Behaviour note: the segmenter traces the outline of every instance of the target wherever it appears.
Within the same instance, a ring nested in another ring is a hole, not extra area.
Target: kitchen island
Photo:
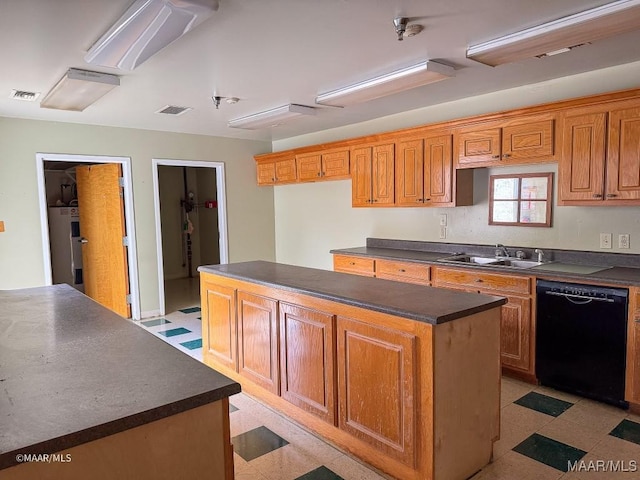
[[[395,478],[448,480],[467,479],[490,461],[493,443],[499,436],[500,354],[500,308],[505,298],[466,293],[268,262],[254,262],[200,267],[203,331],[203,361],[242,384],[243,389],[334,444]]]
[[[233,461],[229,430],[228,397],[240,391],[239,384],[214,371],[66,285],[0,292],[0,476],[3,480],[42,479],[171,479],[203,476],[205,472],[213,478],[231,480],[233,476]]]

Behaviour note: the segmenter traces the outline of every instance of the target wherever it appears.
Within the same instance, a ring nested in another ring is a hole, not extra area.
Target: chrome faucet
[[[535,249],[534,252],[535,253],[537,254],[537,260],[540,264],[541,263],[545,260],[543,260],[544,256],[544,251],[540,249]]]
[[[510,257],[509,251],[508,250],[504,245],[500,244],[496,244],[495,247],[496,247],[495,254],[496,257],[504,256],[505,257]]]

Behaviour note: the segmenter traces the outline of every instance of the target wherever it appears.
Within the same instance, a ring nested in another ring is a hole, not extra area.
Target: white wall
[[[276,257],[279,262],[331,269],[333,265],[329,249],[363,246],[367,237],[438,241],[439,213],[448,214],[448,242],[515,245],[529,247],[556,248],[599,251],[599,232],[614,233],[614,248],[606,252],[640,253],[640,207],[557,207],[554,202],[553,228],[488,226],[488,178],[491,173],[558,171],[556,164],[476,170],[474,177],[474,205],[470,207],[444,208],[396,208],[380,209],[351,207],[351,184],[350,180],[275,186]],[[274,151],[321,143],[486,113],[598,93],[640,87],[640,62],[625,65],[447,103],[340,128],[274,142]],[[618,233],[631,233],[631,250],[616,249]]]
[[[226,168],[229,257],[231,262],[259,259],[273,260],[275,256],[273,189],[256,186],[254,154],[270,152],[270,143],[224,138],[130,129],[17,119],[0,117],[0,220],[4,220],[6,232],[0,234],[0,289],[22,288],[43,285],[44,271],[36,173],[36,153],[70,153],[74,154],[126,156],[131,158],[142,312],[159,309],[152,171],[151,158],[163,158],[225,162]]]

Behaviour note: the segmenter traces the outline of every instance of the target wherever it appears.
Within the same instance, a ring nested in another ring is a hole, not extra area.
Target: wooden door
[[[394,185],[395,161],[394,163],[395,144],[391,144],[374,146],[372,150],[372,165],[371,169],[372,173],[371,177],[372,201],[373,206],[383,206],[395,204]]]
[[[463,130],[458,136],[458,157],[457,161],[460,168],[472,168],[479,164],[489,163],[490,164],[496,164],[500,162],[501,154],[501,128],[487,128],[489,129]]]
[[[205,279],[203,274],[201,284],[202,327],[203,343],[203,356],[232,370],[237,371],[237,339],[236,316],[236,290],[230,287],[218,285]]]
[[[415,410],[419,404],[416,394],[415,378],[416,338],[412,334],[377,326],[340,316],[337,319],[338,418],[339,428],[410,466],[414,466],[416,445],[416,419]]]
[[[566,117],[563,122],[562,154],[558,165],[559,177],[559,202],[572,201],[598,200],[603,198],[605,159],[605,142],[606,112],[600,112]]]
[[[341,150],[339,151],[323,153],[322,156],[322,172],[321,174],[322,178],[347,178],[350,173],[350,161],[349,150]]]
[[[123,317],[127,318],[131,317],[130,306],[127,302],[129,291],[127,250],[122,241],[126,235],[125,224],[123,190],[119,182],[121,175],[121,165],[110,163],[76,167],[76,176],[78,193],[79,215],[82,241],[83,277],[85,288],[85,294]]]
[[[335,354],[334,335],[334,315],[286,303],[280,303],[279,315],[280,329],[281,396],[289,402],[333,425],[335,421],[335,371],[334,358]]]
[[[397,147],[397,156],[395,176],[395,185],[397,197],[396,205],[409,206],[422,206],[425,197],[423,194],[423,143],[422,139],[398,142]]]
[[[501,307],[501,331],[500,335],[501,347],[501,362],[503,366],[513,367],[533,374],[530,355],[531,341],[531,299],[520,297],[508,297],[508,303]]]
[[[607,186],[605,194],[605,200],[633,200],[640,199],[640,108],[630,108],[628,109],[611,111],[609,115],[609,140],[606,176],[607,180]]]
[[[297,168],[300,181],[310,181],[320,179],[322,174],[321,167],[321,154],[309,154],[305,155],[300,155],[296,156]]]
[[[270,162],[266,163],[261,163],[257,164],[257,181],[258,185],[271,185],[275,183],[275,162]]]
[[[530,163],[534,160],[545,161],[551,161],[555,159],[554,154],[554,119],[548,119],[547,120],[535,121],[510,125],[505,126],[502,131],[502,139],[501,158],[505,164],[514,163]]]
[[[260,386],[275,394],[279,394],[278,367],[278,327],[277,304],[275,300],[241,291],[238,291],[238,372]]]
[[[371,193],[371,169],[372,151],[371,147],[355,148],[351,152],[351,158],[353,163],[352,174],[352,206],[370,206],[372,200]]]
[[[427,205],[435,205],[452,203],[452,175],[453,165],[452,142],[452,135],[443,135],[441,136],[426,138],[424,145],[424,203]]]

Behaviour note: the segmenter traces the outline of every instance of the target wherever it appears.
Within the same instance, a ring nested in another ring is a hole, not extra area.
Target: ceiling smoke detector
[[[403,35],[403,37],[412,37],[418,34],[422,31],[424,27],[422,25],[418,24],[410,24],[412,25],[407,25],[405,31]]]

